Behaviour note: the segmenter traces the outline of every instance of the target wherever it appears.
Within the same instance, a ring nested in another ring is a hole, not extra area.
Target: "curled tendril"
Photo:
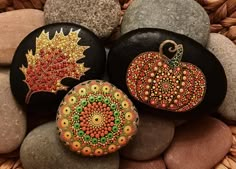
[[[163,49],[165,45],[169,43],[175,45],[173,47],[169,47],[168,50],[168,51],[173,53],[177,51],[179,47],[179,45],[178,45],[172,40],[164,40],[166,41],[162,42],[159,48],[160,56],[163,56]]]

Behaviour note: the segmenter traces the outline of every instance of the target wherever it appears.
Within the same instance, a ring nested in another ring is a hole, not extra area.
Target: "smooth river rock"
[[[145,109],[146,112],[152,113],[173,118],[184,119],[199,117],[207,113],[215,113],[225,98],[227,87],[227,82],[225,72],[223,67],[217,58],[213,54],[200,44],[188,37],[176,33],[161,29],[153,28],[139,28],[141,29],[131,31],[117,40],[108,53],[107,70],[110,82],[115,85],[127,94],[133,101],[137,108],[141,109]],[[190,75],[184,78],[187,82],[182,83],[183,80],[170,80],[171,78],[175,79],[176,77],[171,75],[176,73],[177,66],[170,66],[170,64],[176,56],[179,60],[180,72],[181,78],[185,73]],[[174,45],[172,47],[170,43],[180,46],[177,53],[172,53],[167,51],[168,49],[174,49]],[[156,67],[159,64],[159,67],[166,65],[166,69],[173,73],[164,73],[163,69]],[[183,86],[180,90],[169,86],[178,86],[181,82]],[[195,69],[195,72],[184,66],[186,64]],[[164,47],[164,57],[156,57],[161,55]],[[176,98],[178,100],[170,99],[164,100],[169,97]],[[157,81],[161,85],[154,86]],[[148,89],[150,86],[153,86],[149,93]],[[165,82],[168,81],[168,85],[162,85],[167,83]],[[164,61],[158,64],[160,60]],[[177,104],[183,106],[174,106]],[[184,70],[188,71],[184,73]]]
[[[18,10],[7,12],[1,13],[0,16],[0,47],[0,65],[10,65],[15,51],[20,42],[22,41],[25,36],[35,29],[44,25],[44,19],[43,12],[39,10],[33,9],[21,9],[23,10]]]
[[[105,38],[109,36],[115,28],[119,25],[121,16],[121,11],[120,6],[118,1],[114,0],[66,0],[68,1],[62,0],[47,0],[44,8],[45,14],[45,19],[46,23],[66,22],[70,22],[82,25],[94,32],[98,37]]]
[[[86,169],[119,169],[119,157],[118,153],[116,153],[102,157],[96,158],[86,158],[74,153],[69,150],[60,142],[56,127],[56,122],[50,122],[40,126],[36,128],[28,134],[23,143],[20,150],[20,156],[24,169]]]
[[[171,142],[174,135],[174,123],[168,120],[164,119],[162,119],[154,115],[147,112],[143,112],[141,113],[143,114],[139,113],[140,121],[138,130],[137,134],[134,138],[134,140],[131,140],[129,144],[121,150],[121,155],[126,158],[133,160],[149,160],[154,158],[158,156],[168,147]]]
[[[210,23],[208,15],[205,11],[198,3],[193,0],[136,0],[131,3],[129,7],[125,13],[121,27],[121,35],[135,29],[142,28],[159,28],[164,29],[178,33],[186,35],[200,43],[205,46],[207,42],[210,30]]]
[[[0,72],[0,131],[1,129],[0,136],[0,154],[3,154],[11,152],[18,148],[22,142],[24,138],[26,131],[26,116],[25,114],[17,104],[14,99],[14,98],[11,93],[10,85],[9,80],[9,74]]]
[[[27,112],[38,113],[38,112],[45,113],[52,113],[54,117],[59,105],[63,98],[70,89],[79,83],[91,79],[101,79],[105,71],[106,59],[106,53],[102,42],[95,34],[86,28],[76,24],[70,23],[57,23],[55,24],[46,25],[35,30],[25,38],[17,48],[12,61],[10,72],[10,80],[12,92],[19,104],[26,107]],[[33,65],[30,59],[37,60],[37,64]],[[48,35],[51,39],[46,38]]]
[[[175,136],[171,145],[165,153],[164,156],[164,160],[168,169],[210,169],[223,159],[223,158],[228,152],[231,146],[232,142],[232,134],[228,126],[227,126],[222,122],[214,118],[209,117],[205,117],[205,118],[188,123],[183,125],[176,129]]]
[[[219,111],[222,116],[228,120],[236,121],[236,70],[236,46],[231,40],[220,34],[215,33],[211,33],[210,36],[207,46],[207,47],[219,60],[223,66],[224,67],[227,79],[227,91],[226,96],[222,105],[220,106]]]
[[[120,160],[120,168],[118,169],[166,169],[165,163],[164,162],[162,158],[158,158],[150,161],[139,162],[141,161],[134,161],[123,159]]]

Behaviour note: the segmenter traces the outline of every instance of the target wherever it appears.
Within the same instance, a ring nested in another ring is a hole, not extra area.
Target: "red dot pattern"
[[[128,88],[131,94],[138,100],[155,108],[162,109],[175,112],[185,112],[190,110],[197,106],[203,99],[205,94],[206,86],[206,82],[205,77],[201,70],[197,67],[190,63],[179,62],[181,63],[178,66],[172,67],[169,65],[168,60],[166,56],[162,56],[157,52],[147,52],[141,54],[134,59],[130,65],[127,71],[127,80],[126,80]]]

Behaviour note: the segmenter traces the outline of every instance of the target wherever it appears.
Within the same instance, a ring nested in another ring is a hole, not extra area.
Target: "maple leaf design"
[[[90,46],[83,46],[77,45],[81,38],[79,36],[80,29],[76,31],[74,31],[71,29],[68,35],[64,35],[62,28],[60,32],[56,32],[52,39],[49,38],[49,32],[46,33],[44,29],[37,39],[36,37],[36,49],[34,55],[32,49],[27,51],[29,52],[26,55],[28,66],[26,67],[23,65],[19,68],[23,73],[25,77],[24,81],[27,85],[29,89],[28,93],[26,95],[25,102],[28,104],[32,95],[37,92],[50,92],[56,94],[60,90],[67,90],[69,86],[65,86],[60,82],[65,78],[71,78],[79,80],[81,76],[85,75],[85,72],[91,68],[86,68],[83,63],[77,63],[77,61],[85,57],[84,52]]]

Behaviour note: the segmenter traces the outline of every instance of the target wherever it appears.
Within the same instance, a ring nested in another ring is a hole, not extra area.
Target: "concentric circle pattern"
[[[128,142],[137,131],[138,121],[138,114],[133,104],[123,92],[107,82],[96,80],[87,81],[76,86],[67,94],[61,103],[58,110],[57,123],[61,140],[74,151],[85,156],[99,156],[114,152],[127,144]]]

